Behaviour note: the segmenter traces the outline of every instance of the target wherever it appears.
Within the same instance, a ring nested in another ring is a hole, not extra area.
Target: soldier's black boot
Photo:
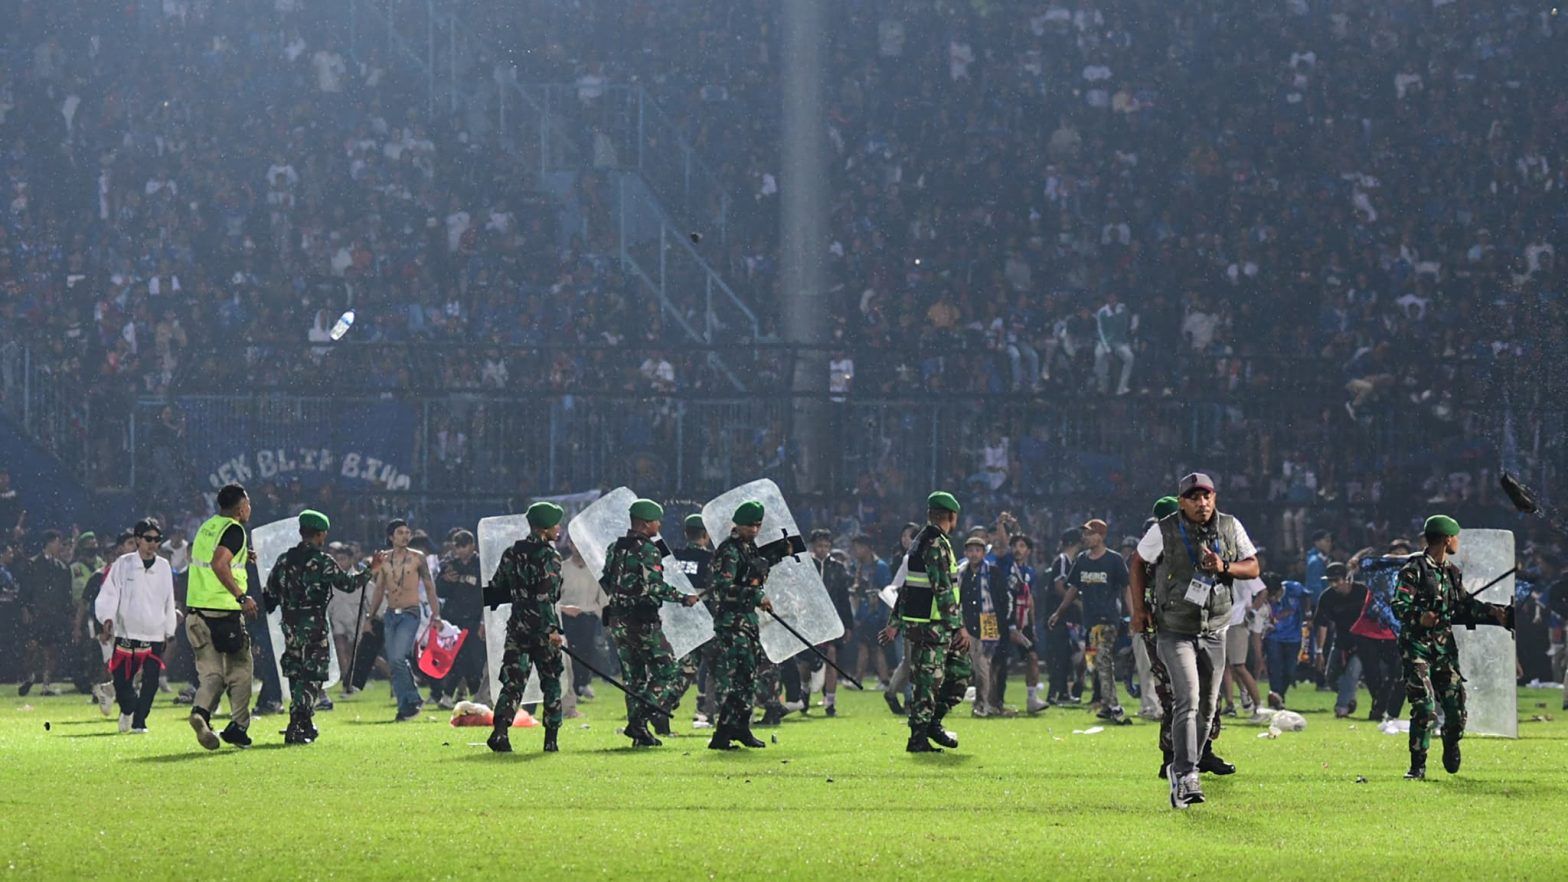
[[[729,727],[724,725],[716,726],[708,747],[710,749],[727,751],[739,749],[732,742],[732,733]]]
[[[543,752],[558,752],[559,748],[557,738],[558,738],[559,726],[546,726],[543,748]]]
[[[926,736],[929,740],[943,747],[953,749],[958,748],[959,743],[955,734],[944,729],[940,720],[933,720],[927,729]]]
[[[750,727],[750,720],[748,716],[731,733],[732,737],[745,747],[757,749],[766,747],[765,743],[752,733]]]
[[[757,725],[767,727],[777,726],[781,724],[785,712],[782,706],[775,703],[765,707],[763,716]]]
[[[929,743],[925,734],[918,732],[912,730],[910,737],[906,746],[906,751],[912,753],[937,753],[942,752],[940,748],[934,747]]]
[[[508,753],[513,751],[509,741],[509,727],[497,725],[487,740],[487,746],[493,751],[499,753]]]
[[[627,736],[632,740],[633,746],[640,747],[650,747],[663,745],[661,741],[648,731],[646,721],[640,718],[633,722],[629,722],[624,731]]]
[[[1236,770],[1235,765],[1228,762],[1214,754],[1211,746],[1205,745],[1204,751],[1197,765],[1197,769],[1201,772],[1205,772],[1221,776],[1233,774]]]
[[[1451,735],[1445,731],[1442,736],[1443,744],[1443,753],[1442,760],[1445,771],[1450,774],[1457,774],[1460,770],[1461,764],[1460,741],[1460,733],[1456,732]]]
[[[666,736],[671,735],[670,722],[670,718],[668,714],[657,714],[652,717],[653,730],[657,735]]]
[[[1409,770],[1405,773],[1404,778],[1408,780],[1424,780],[1426,776],[1426,770],[1427,750],[1410,750],[1411,762]]]

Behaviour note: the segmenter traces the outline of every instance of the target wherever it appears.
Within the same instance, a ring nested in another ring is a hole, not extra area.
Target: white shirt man
[[[165,644],[178,627],[173,588],[173,573],[169,562],[157,554],[164,537],[156,519],[147,518],[135,524],[136,550],[121,556],[110,565],[94,607],[94,617],[104,625],[101,640],[114,642],[114,651],[109,663],[121,712],[119,723],[121,733],[145,734],[147,716],[156,695],[164,663],[161,657]],[[138,672],[143,676],[139,692],[133,685]]]

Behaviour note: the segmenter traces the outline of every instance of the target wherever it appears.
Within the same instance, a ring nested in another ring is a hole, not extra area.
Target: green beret
[[[1176,512],[1179,508],[1179,502],[1176,497],[1170,496],[1164,496],[1157,500],[1153,507],[1152,513],[1155,518],[1162,519]]]
[[[330,521],[326,515],[316,510],[306,509],[300,513],[298,517],[300,529],[315,532],[322,532],[330,530]]]
[[[629,510],[630,517],[635,520],[647,521],[649,522],[662,520],[663,514],[663,509],[661,505],[651,499],[641,498],[633,502]]]
[[[960,513],[960,505],[954,496],[946,491],[937,491],[930,494],[927,501],[928,510],[941,510]]]
[[[738,526],[756,526],[762,523],[764,515],[764,508],[762,504],[754,500],[750,500],[741,504],[735,511],[732,518],[733,523]]]
[[[689,530],[700,529],[707,529],[700,513],[694,513],[688,515],[684,520],[684,527]]]
[[[527,510],[525,514],[530,527],[536,529],[548,529],[559,524],[564,515],[564,509],[555,503],[546,501],[534,502]]]
[[[1461,531],[1460,524],[1453,518],[1447,515],[1437,514],[1426,519],[1423,532],[1429,535],[1458,536]]]

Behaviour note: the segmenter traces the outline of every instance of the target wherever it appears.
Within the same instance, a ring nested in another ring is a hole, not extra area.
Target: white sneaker
[[[444,710],[452,710],[455,706],[455,700],[450,696],[443,696],[437,703],[438,707]]]
[[[697,720],[699,721],[694,721],[691,728],[694,730],[712,729],[714,725],[705,720]]]
[[[963,701],[968,702],[974,702],[976,698],[976,688],[970,685],[966,690]]]
[[[1036,698],[1032,698],[1027,702],[1026,709],[1029,714],[1037,714],[1049,708],[1049,704]]]
[[[783,702],[784,709],[788,712],[797,712],[803,710],[806,706],[804,702],[800,701],[787,701]]]
[[[121,734],[130,732],[132,727],[132,715],[123,713],[119,715],[118,725],[118,729]]]
[[[147,734],[148,730],[144,728],[134,728],[130,729],[130,734],[134,734],[141,735]]]
[[[110,683],[99,683],[92,688],[92,693],[98,704],[101,714],[105,716],[110,715],[114,697],[113,689]]]

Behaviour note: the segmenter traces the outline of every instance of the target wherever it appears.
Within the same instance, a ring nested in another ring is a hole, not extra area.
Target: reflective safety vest
[[[190,567],[188,571],[188,581],[186,605],[193,608],[220,610],[240,610],[241,604],[219,580],[212,566],[213,557],[223,535],[232,524],[241,526],[238,521],[220,514],[209,518],[199,529],[192,544]],[[243,594],[247,590],[248,580],[246,566],[248,555],[248,536],[246,536],[239,552],[230,561],[230,573]]]
[[[928,545],[936,544],[945,552],[951,595],[951,603],[958,605],[960,598],[960,584],[957,561],[948,537],[934,526],[928,525],[911,546],[908,556],[908,571],[901,591],[900,616],[903,621],[911,623],[930,623],[944,620],[941,610],[943,598],[935,593],[931,576],[925,569],[924,551]]]

